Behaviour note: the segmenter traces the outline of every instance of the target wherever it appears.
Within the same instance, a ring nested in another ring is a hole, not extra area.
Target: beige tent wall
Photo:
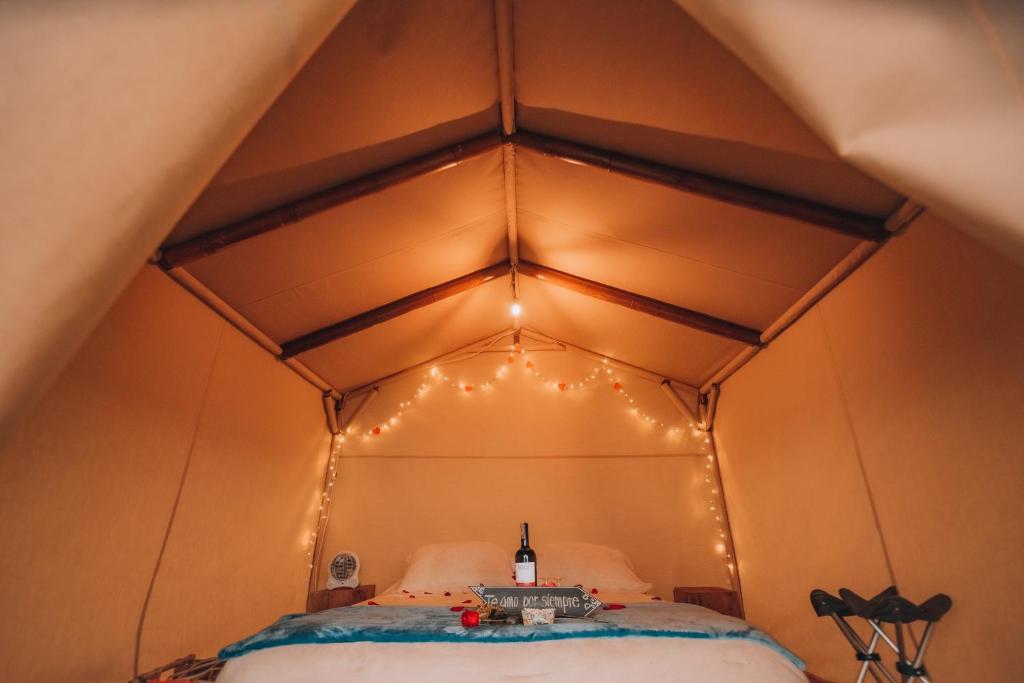
[[[141,667],[147,668],[190,651],[211,654],[218,646],[287,611],[302,608],[307,575],[305,544],[312,526],[328,442],[319,393],[251,343],[153,267],[144,267],[41,402],[0,446],[0,599],[0,680],[63,681],[125,681],[131,676],[136,635],[144,602],[187,463],[180,504],[157,577],[143,633]]]
[[[630,405],[603,378],[578,391],[559,392],[527,374],[519,361],[489,391],[478,386],[506,359],[506,354],[486,354],[444,369],[451,381],[475,384],[472,392],[457,391],[418,372],[394,384],[385,385],[347,439],[340,463],[325,551],[327,557],[344,548],[358,553],[363,561],[362,580],[383,590],[401,577],[407,556],[420,544],[448,540],[493,540],[512,551],[518,545],[518,523],[529,520],[533,545],[548,541],[579,540],[619,547],[631,558],[639,575],[654,584],[656,593],[670,600],[673,585],[726,585],[730,579],[722,556],[714,553],[719,531],[708,508],[710,487],[705,484],[706,445],[687,431],[671,438],[629,413]],[[638,407],[668,424],[685,424],[656,383],[616,372]],[[567,384],[586,377],[596,363],[570,352],[539,352],[529,355],[538,370]],[[394,429],[363,441],[358,434],[383,423],[423,380],[432,388],[406,411]],[[540,574],[544,575],[543,555],[538,558]]]
[[[1024,432],[1020,411],[1024,397],[1024,272],[1010,261],[926,214],[724,385],[716,429],[749,619],[770,631],[808,660],[809,669],[834,680],[847,680],[856,666],[848,647],[830,623],[814,617],[807,596],[811,588],[848,586],[871,594],[891,581],[883,545],[887,546],[893,576],[904,593],[917,600],[943,590],[954,598],[954,608],[940,626],[928,663],[937,680],[1011,681],[1021,609],[1024,504],[1018,491],[1024,472],[1020,455]]]

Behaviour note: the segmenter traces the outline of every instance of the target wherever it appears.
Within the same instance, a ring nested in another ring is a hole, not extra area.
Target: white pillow
[[[538,572],[541,577],[559,578],[562,586],[582,585],[585,590],[595,589],[633,593],[645,593],[652,589],[652,584],[645,582],[636,575],[625,555],[619,550],[600,545],[576,542],[556,542],[536,545]]]
[[[468,592],[468,586],[482,584],[492,586],[511,585],[513,572],[512,553],[491,542],[466,541],[430,544],[419,547],[410,556],[405,574],[398,584],[398,588],[412,592]]]

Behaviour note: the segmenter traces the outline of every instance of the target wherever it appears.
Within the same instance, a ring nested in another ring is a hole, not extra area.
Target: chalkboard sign
[[[593,595],[587,593],[578,587],[502,587],[470,586],[469,588],[484,602],[485,606],[500,608],[510,614],[520,613],[524,607],[537,608],[555,608],[555,617],[583,617],[588,616],[601,607],[603,603]]]

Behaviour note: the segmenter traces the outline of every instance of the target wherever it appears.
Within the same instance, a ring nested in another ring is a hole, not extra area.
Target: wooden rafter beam
[[[503,261],[482,269],[415,293],[302,336],[282,344],[281,358],[286,359],[356,333],[412,311],[474,288],[502,275],[507,275],[510,271],[510,263]]]
[[[612,303],[698,330],[738,341],[751,346],[761,346],[760,331],[712,316],[580,277],[535,263],[520,260],[517,269],[520,274],[539,279],[593,298]]]
[[[566,140],[521,130],[503,136],[497,132],[485,134],[429,153],[223,226],[178,244],[163,248],[158,262],[164,269],[179,267],[217,252],[228,246],[297,222],[346,203],[439,170],[454,166],[505,144],[506,172],[514,170],[513,147],[519,146],[546,155],[606,170],[764,212],[780,215],[829,228],[861,240],[881,242],[890,235],[885,219],[857,213],[769,190],[666,165]],[[514,211],[510,212],[510,243],[514,245]],[[507,201],[515,202],[514,192]]]
[[[613,172],[752,209],[796,219],[828,228],[858,239],[879,242],[884,240],[889,234],[885,227],[885,219],[857,213],[770,190],[666,165],[587,145],[525,131],[521,129],[509,137],[514,144],[544,155]]]
[[[344,183],[213,230],[176,245],[165,247],[159,260],[160,265],[166,269],[182,266],[236,243],[300,221],[308,217],[421,176],[456,165],[499,147],[504,140],[496,133],[489,133],[429,153],[376,172]]]

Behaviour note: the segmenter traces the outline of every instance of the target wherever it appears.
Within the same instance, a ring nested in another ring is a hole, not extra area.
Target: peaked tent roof
[[[746,346],[733,335],[707,332],[553,284],[552,277],[524,277],[533,263],[752,330],[755,338],[858,245],[858,236],[779,213],[637,176],[647,172],[696,173],[803,206],[819,205],[879,227],[902,199],[835,157],[767,87],[670,0],[631,4],[616,2],[517,2],[510,5],[516,133],[502,140],[498,27],[493,1],[447,3],[375,1],[357,4],[258,124],[171,234],[163,252],[287,350],[296,339],[495,264],[525,261],[516,280],[525,326],[698,387]],[[510,326],[511,277],[503,277],[294,355],[336,389],[344,392]],[[268,223],[271,230],[226,244],[223,228],[334,187],[367,186],[342,204]],[[422,164],[408,162],[432,154],[441,160],[426,173],[402,176],[403,182],[366,183],[364,177]],[[438,155],[460,144],[473,151],[460,158]],[[641,172],[621,173],[622,160],[641,164]]]
[[[422,153],[517,120],[524,128],[880,216],[894,206],[895,196],[838,161],[833,153],[1017,259],[1024,257],[1019,181],[1024,138],[1023,17],[1018,2],[807,3],[801,0],[742,4],[724,0],[676,0],[690,15],[671,11],[667,2],[594,3],[496,0],[498,32],[490,0],[437,3],[362,2],[349,22],[338,25],[355,0],[297,0],[254,8],[251,3],[150,5],[113,0],[52,12],[52,1],[0,5],[0,79],[7,87],[0,111],[0,145],[12,163],[4,167],[0,201],[6,206],[0,267],[10,296],[0,297],[5,343],[0,362],[0,429],[41,396],[145,259],[178,222],[172,244],[245,214]],[[577,216],[562,200],[598,194],[597,186],[556,194],[538,170],[558,165],[521,154],[513,166],[524,178],[503,188],[516,207],[505,224],[523,223],[525,252],[554,264],[574,252],[578,268],[600,268],[605,278],[635,278],[656,261],[681,267],[670,296],[691,297],[695,281],[736,303],[760,287],[728,289],[747,277],[771,290],[792,284],[733,260],[735,243],[757,251],[772,239],[746,241],[734,221],[705,223],[716,203],[679,204],[696,238],[656,220],[672,213],[669,204],[622,224],[622,201],[637,201],[629,182],[610,196],[620,213]],[[335,25],[336,32],[273,108],[266,110]],[[818,264],[837,243],[820,248],[801,240],[802,263]],[[698,275],[694,268],[729,274],[728,286]],[[728,258],[703,240],[709,235],[726,238]],[[376,223],[362,229],[386,242],[389,228]],[[871,251],[860,244],[844,259],[852,265]],[[619,321],[588,319],[606,335]],[[415,220],[434,218],[413,205]],[[179,221],[205,187],[205,197]],[[608,350],[633,351],[609,341]]]

